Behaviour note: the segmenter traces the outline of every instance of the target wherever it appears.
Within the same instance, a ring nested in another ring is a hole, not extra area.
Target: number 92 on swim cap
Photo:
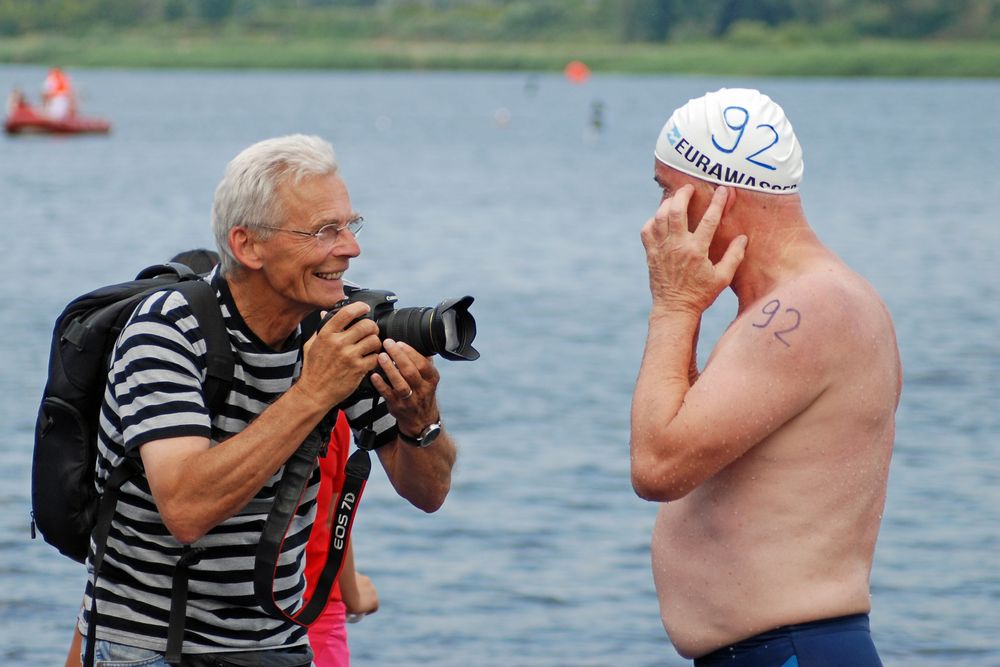
[[[673,113],[660,132],[654,153],[657,160],[666,165],[694,177],[722,185],[775,194],[797,194],[804,167],[801,148],[790,123],[779,105],[757,90],[724,88],[688,102]]]

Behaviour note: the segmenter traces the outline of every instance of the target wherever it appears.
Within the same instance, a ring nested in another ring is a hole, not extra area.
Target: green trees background
[[[0,62],[78,66],[375,69],[561,70],[570,59],[582,59],[595,70],[605,72],[799,76],[905,76],[1000,77],[1000,0],[0,0]]]
[[[94,30],[165,27],[193,31],[219,29],[366,38],[384,38],[445,41],[538,41],[575,39],[615,43],[674,43],[712,38],[841,41],[864,38],[956,40],[995,40],[1000,38],[1000,0],[356,0],[0,0],[0,38],[36,33],[82,35]]]

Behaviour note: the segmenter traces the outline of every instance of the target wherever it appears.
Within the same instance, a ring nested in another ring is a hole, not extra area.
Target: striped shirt
[[[97,487],[100,492],[111,472],[128,453],[151,441],[187,436],[209,437],[213,446],[238,433],[290,387],[301,371],[301,334],[298,330],[282,351],[272,350],[249,329],[237,310],[225,280],[213,273],[208,279],[216,289],[235,359],[233,383],[220,414],[209,415],[202,392],[206,374],[206,345],[190,307],[181,293],[167,289],[151,295],[138,307],[116,343],[100,415]],[[306,646],[306,629],[268,614],[257,604],[252,586],[256,546],[284,469],[282,466],[244,508],[212,529],[192,546],[205,548],[200,561],[191,567],[184,644],[185,654]],[[98,639],[165,652],[173,569],[183,547],[168,531],[158,513],[145,476],[139,475],[123,485],[110,532],[98,587]],[[315,471],[283,543],[274,583],[275,598],[281,608],[292,613],[301,607],[304,588],[304,552],[315,513],[320,471]],[[378,444],[395,438],[395,423],[384,402],[365,399],[343,408],[355,432],[373,420]],[[89,579],[78,626],[86,634],[93,587],[93,543],[88,560]]]

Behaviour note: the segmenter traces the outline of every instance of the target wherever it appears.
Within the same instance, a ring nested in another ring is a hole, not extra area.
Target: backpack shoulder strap
[[[223,409],[225,400],[233,383],[235,361],[224,320],[214,287],[202,279],[182,279],[173,287],[185,297],[198,323],[206,344],[206,381],[203,389],[207,408],[213,417]],[[188,568],[199,560],[203,549],[186,547],[173,572],[171,603],[168,622],[168,638],[165,660],[168,664],[179,665],[181,660],[186,614],[188,586]]]
[[[180,281],[173,287],[185,296],[198,322],[206,343],[207,374],[204,389],[206,405],[212,415],[216,414],[222,409],[224,401],[232,385],[235,362],[227,331],[215,290],[210,284],[200,279]]]
[[[200,278],[184,265],[168,264],[151,267],[138,274],[137,280],[173,273],[179,278],[170,288],[181,292],[187,301],[205,339],[207,368],[204,395],[210,415],[217,414],[222,408],[233,381],[235,362],[227,331],[214,287]],[[141,466],[135,458],[127,457],[111,474],[100,502],[93,538],[95,543],[94,568],[94,587],[86,641],[87,645],[83,665],[94,665],[94,646],[96,638],[97,613],[96,600],[97,593],[96,582],[99,577],[111,524],[121,487],[133,476],[141,472]],[[170,649],[179,656],[183,633],[183,621],[187,589],[186,569],[188,562],[178,563],[183,586],[175,578],[170,618]],[[178,603],[178,592],[183,593],[183,599]]]

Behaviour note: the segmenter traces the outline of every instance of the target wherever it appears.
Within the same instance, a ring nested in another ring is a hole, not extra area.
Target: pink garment
[[[345,622],[346,608],[342,601],[330,600],[319,619],[308,628],[308,635],[310,644],[314,653],[314,659],[313,664],[317,667],[350,667],[350,656]]]
[[[306,563],[307,597],[311,598],[325,561],[329,543],[330,527],[327,523],[330,503],[335,503],[343,484],[345,467],[351,443],[351,431],[344,415],[341,411],[330,439],[327,456],[320,459],[321,483],[317,499],[317,521],[312,530],[307,547]],[[308,629],[309,642],[315,655],[313,664],[317,667],[350,667],[346,625],[346,607],[342,601],[338,581],[331,590],[330,599],[320,617]]]

